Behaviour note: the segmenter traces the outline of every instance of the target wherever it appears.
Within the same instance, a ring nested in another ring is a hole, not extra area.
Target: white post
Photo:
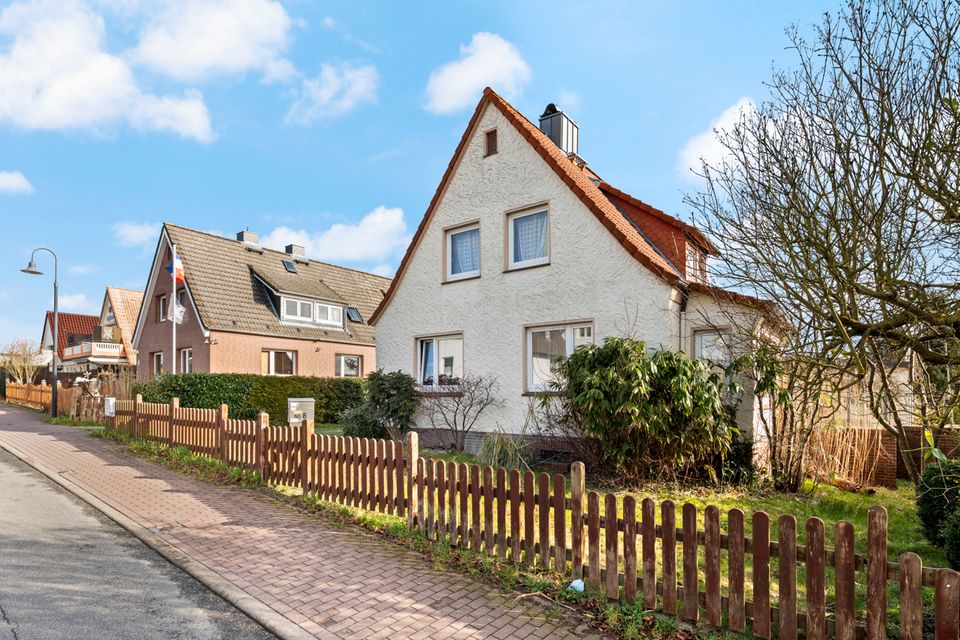
[[[177,309],[176,264],[176,244],[172,242],[171,249],[172,250],[170,267],[171,277],[171,305],[164,313],[169,313],[169,308],[173,309],[172,317],[170,318],[172,330],[172,352],[171,373],[177,374],[177,342],[176,335],[177,325],[176,321]]]

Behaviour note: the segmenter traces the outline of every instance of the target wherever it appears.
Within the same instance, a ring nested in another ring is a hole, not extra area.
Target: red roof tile
[[[100,318],[98,315],[90,315],[60,312],[58,314],[58,337],[57,344],[59,357],[63,357],[65,347],[68,345],[70,335],[87,339],[91,337],[93,333],[93,328],[99,324]],[[52,331],[53,325],[53,311],[46,311],[46,320]]]

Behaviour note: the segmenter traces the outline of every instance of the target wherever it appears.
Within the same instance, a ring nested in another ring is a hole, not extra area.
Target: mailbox
[[[315,398],[288,398],[288,424],[291,426],[301,426],[305,425],[307,421],[313,421],[315,408]]]
[[[116,398],[112,397],[104,397],[103,402],[103,413],[105,417],[115,417],[116,402]]]

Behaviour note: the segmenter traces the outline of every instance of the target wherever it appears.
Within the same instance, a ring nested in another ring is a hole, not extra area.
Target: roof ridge
[[[357,268],[340,265],[321,260],[311,259],[304,256],[301,259],[311,263],[319,264],[344,270],[352,271],[361,274],[387,280],[391,280],[391,278]],[[229,237],[168,222],[164,222],[164,225],[207,236],[228,242],[238,243],[238,241]],[[283,251],[260,245],[260,250],[276,254],[286,259],[297,258]]]

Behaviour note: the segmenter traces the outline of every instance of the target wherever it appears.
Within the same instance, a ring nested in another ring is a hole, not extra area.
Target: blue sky
[[[50,246],[61,256],[61,309],[97,314],[105,285],[142,288],[162,220],[229,235],[248,226],[276,247],[292,239],[306,244],[311,257],[392,274],[445,168],[485,84],[493,85],[532,121],[554,100],[580,123],[580,154],[610,183],[666,211],[689,218],[681,197],[698,186],[687,169],[692,159],[713,153],[710,131],[750,100],[762,100],[771,68],[794,63],[783,28],[794,22],[804,29],[837,3],[808,1],[666,2],[325,2],[254,0],[176,0],[162,4],[137,0],[29,1],[0,4],[0,345],[18,336],[39,340],[43,311],[51,305],[51,280],[19,274],[34,246]]]

